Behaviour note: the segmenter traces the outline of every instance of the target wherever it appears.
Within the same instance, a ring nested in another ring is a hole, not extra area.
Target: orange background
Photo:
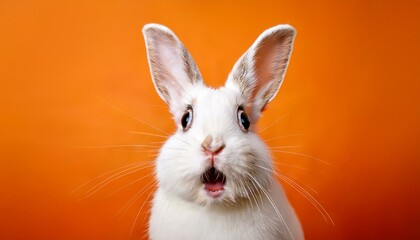
[[[307,239],[420,239],[418,179],[420,152],[419,46],[420,41],[419,6],[413,1],[352,1],[348,3],[333,1],[192,1],[17,1],[0,2],[0,239],[128,239],[138,211],[149,193],[149,189],[123,214],[113,217],[137,192],[153,179],[149,176],[112,195],[106,195],[153,171],[150,167],[115,180],[92,195],[79,201],[89,190],[108,176],[94,179],[107,171],[139,161],[152,162],[154,147],[81,148],[92,146],[139,144],[158,146],[163,138],[134,134],[129,131],[142,131],[156,134],[160,132],[135,119],[148,122],[165,131],[174,131],[174,125],[165,105],[154,91],[149,73],[141,28],[146,23],[155,22],[167,25],[177,34],[191,52],[208,84],[214,86],[222,85],[234,63],[264,29],[280,23],[289,23],[298,30],[295,47],[284,85],[260,122],[260,129],[265,128],[282,116],[287,115],[268,130],[261,132],[264,139],[288,135],[268,142],[270,146],[299,146],[282,150],[309,154],[331,164],[326,165],[308,157],[275,152],[278,168],[310,191],[309,186],[317,191],[314,195],[330,214],[336,225],[326,222],[314,206],[292,188],[286,186],[287,192],[301,219]],[[141,239],[144,235],[148,204],[140,213],[131,239]],[[86,186],[71,194],[79,186],[93,179]]]

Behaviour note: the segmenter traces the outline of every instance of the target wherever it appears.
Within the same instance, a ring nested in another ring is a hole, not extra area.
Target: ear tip
[[[154,31],[159,31],[163,32],[172,33],[172,31],[167,27],[163,25],[155,23],[147,23],[149,24],[145,24],[142,29],[143,34],[146,34],[147,32]]]
[[[268,29],[269,32],[274,33],[281,33],[289,35],[293,37],[295,36],[297,32],[295,28],[292,26],[288,24],[280,24]]]
[[[288,24],[284,24],[284,28],[289,30],[292,31],[295,35],[297,31],[293,26],[292,26]]]

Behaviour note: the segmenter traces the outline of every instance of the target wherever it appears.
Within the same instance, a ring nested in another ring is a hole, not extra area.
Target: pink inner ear
[[[264,99],[264,102],[268,102],[273,96],[276,92],[282,80],[282,73],[286,66],[287,62],[287,58],[290,50],[288,44],[287,40],[287,36],[283,35],[274,35],[268,37],[261,42],[257,49],[254,57],[255,61],[255,75],[257,79],[257,85],[254,92],[254,98],[262,88],[272,81],[278,81],[278,83],[272,84],[272,86],[268,89],[269,93],[265,94],[268,99]]]
[[[150,67],[154,83],[161,98],[171,107],[180,103],[180,99],[187,93],[189,88],[195,84],[202,83],[202,77],[191,56],[173,32],[172,32],[164,26],[156,25],[155,26],[147,27],[144,31]]]
[[[275,51],[276,47],[275,42],[276,41],[270,40],[264,42],[258,49],[255,56],[255,67],[256,75],[258,78],[258,83],[260,86],[264,86],[268,81],[272,79],[273,75],[273,63],[275,60],[276,55],[277,51]]]

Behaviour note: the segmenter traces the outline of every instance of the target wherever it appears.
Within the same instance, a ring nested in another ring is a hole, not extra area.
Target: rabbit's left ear
[[[156,24],[148,24],[143,27],[143,34],[145,39],[148,59],[153,82],[160,97],[172,108],[176,105],[182,103],[181,99],[187,93],[191,87],[197,84],[204,84],[200,73],[197,67],[189,53],[174,33],[168,28],[162,25]]]
[[[236,63],[227,80],[226,87],[238,89],[243,97],[248,101],[252,108],[252,118],[256,119],[264,108],[276,95],[282,83],[289,61],[295,36],[295,29],[289,25],[278,25],[267,30],[262,33],[253,44]]]

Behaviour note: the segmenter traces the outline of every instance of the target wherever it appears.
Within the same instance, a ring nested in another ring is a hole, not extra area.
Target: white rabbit
[[[288,25],[278,25],[263,32],[249,49],[238,61],[229,75],[225,86],[218,89],[209,88],[203,83],[203,79],[190,54],[172,31],[164,26],[156,24],[146,24],[143,29],[152,79],[159,96],[168,104],[178,128],[175,134],[168,139],[161,149],[156,164],[158,187],[154,196],[149,224],[149,238],[153,240],[206,240],[253,240],[304,239],[300,223],[282,188],[273,175],[273,163],[267,147],[255,132],[257,122],[267,103],[275,97],[282,83],[291,53],[295,34],[294,28]]]

